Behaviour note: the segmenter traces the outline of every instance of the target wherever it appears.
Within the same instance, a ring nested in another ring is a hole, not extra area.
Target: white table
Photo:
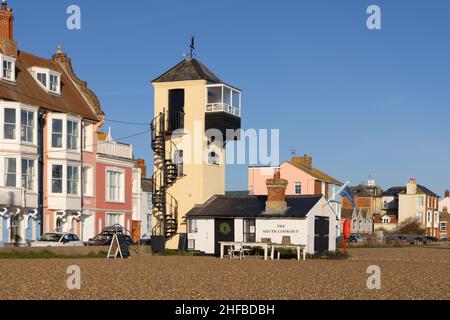
[[[306,260],[306,246],[304,245],[291,245],[273,244],[268,245],[271,247],[271,260],[275,260],[274,259],[275,250],[278,248],[291,249],[296,249],[297,253],[297,260],[300,260],[300,252],[302,252],[303,260]]]
[[[243,248],[244,247],[260,247],[264,249],[264,260],[268,260],[268,254],[269,244],[265,243],[257,243],[239,242],[219,242],[220,246],[220,258],[223,259],[224,255],[224,249],[226,246],[229,247],[234,247],[239,246]]]

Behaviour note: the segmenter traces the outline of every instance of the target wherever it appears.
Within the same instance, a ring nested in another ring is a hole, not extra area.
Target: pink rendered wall
[[[286,192],[287,195],[295,195],[295,183],[300,182],[302,186],[302,195],[311,195],[316,194],[315,185],[316,178],[308,174],[286,162],[280,166],[281,178],[288,180],[288,186]],[[256,195],[267,195],[266,180],[272,178],[276,168],[270,167],[263,167],[257,168],[249,168],[248,173],[248,180],[249,190]]]
[[[132,211],[132,168],[121,167],[119,166],[106,165],[102,163],[97,163],[96,178],[97,184],[96,189],[97,207],[100,209],[110,210],[125,211]],[[124,184],[125,189],[124,202],[122,203],[114,203],[106,201],[106,167],[114,167],[125,171]]]

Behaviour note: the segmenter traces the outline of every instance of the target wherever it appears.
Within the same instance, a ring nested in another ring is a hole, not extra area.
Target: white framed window
[[[15,82],[15,62],[16,60],[14,58],[3,55],[1,55],[1,61],[2,71],[1,75],[4,80]]]
[[[147,206],[150,210],[153,206],[152,199],[152,194],[151,192],[147,192]]]
[[[67,165],[67,194],[73,195],[77,195],[79,192],[78,193],[79,179],[79,168],[76,166]]]
[[[14,187],[14,189],[17,185],[17,167],[16,158],[5,158],[5,186],[8,187]]]
[[[198,230],[197,219],[189,219],[188,222],[188,233],[198,233]]]
[[[92,123],[84,122],[83,131],[83,150],[92,152],[93,150],[93,125]]]
[[[21,110],[21,141],[24,142],[33,143],[34,141],[34,126],[35,120],[34,122],[35,112],[33,111],[25,110]]]
[[[417,200],[417,206],[419,207],[423,207],[424,205],[424,197],[418,197]]]
[[[93,168],[88,166],[82,168],[82,176],[83,182],[82,187],[83,195],[88,196],[92,196],[93,194]]]
[[[49,78],[49,91],[53,93],[59,93],[59,86],[60,88],[59,79],[59,75],[52,73],[50,73]]]
[[[447,223],[445,222],[441,222],[440,225],[440,232],[446,232],[447,230]]]
[[[107,182],[107,201],[122,202],[124,199],[124,174],[121,172],[116,171],[108,170],[106,180],[107,178],[106,184]]]
[[[47,73],[41,72],[37,72],[37,78],[40,83],[45,87],[47,87]]]
[[[22,159],[22,188],[23,188],[28,191],[34,191],[34,187],[35,167],[35,160],[26,159]]]
[[[118,225],[124,226],[124,214],[122,213],[107,213],[107,223],[106,227],[115,225],[116,224],[120,224]]]
[[[16,138],[16,109],[10,108],[5,108],[4,111],[4,139],[11,140],[15,140]]]
[[[52,193],[59,194],[63,193],[63,166],[61,165],[52,165]]]
[[[296,182],[295,185],[295,191],[294,189],[295,195],[301,195],[302,188],[301,187],[301,182]]]
[[[79,135],[78,130],[78,122],[70,120],[68,120],[67,123],[67,149],[72,150],[77,150],[78,148],[78,139]]]
[[[3,78],[9,80],[13,80],[13,72],[12,67],[13,69],[13,64],[12,62],[7,60],[3,60],[3,65],[2,69],[3,73]]]
[[[191,250],[195,250],[195,239],[188,239],[188,249]]]
[[[55,148],[62,148],[63,136],[63,120],[61,119],[52,119],[52,147]]]
[[[389,224],[390,223],[390,219],[388,217],[384,217],[383,220],[383,224]]]

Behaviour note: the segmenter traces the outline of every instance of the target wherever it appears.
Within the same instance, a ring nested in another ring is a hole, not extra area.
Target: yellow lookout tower
[[[229,130],[241,129],[241,91],[225,83],[199,61],[193,58],[184,60],[154,80],[154,118],[152,122],[152,148],[154,152],[154,167],[152,200],[154,209],[152,242],[153,250],[160,251],[164,249],[185,249],[187,245],[187,230],[185,214],[197,204],[203,204],[214,195],[223,195],[225,191],[225,144],[230,139],[239,139],[239,134],[232,137]]]

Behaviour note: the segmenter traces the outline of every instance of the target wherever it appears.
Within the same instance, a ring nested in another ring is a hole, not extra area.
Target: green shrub
[[[47,250],[36,252],[10,252],[0,253],[0,259],[88,259],[107,258],[107,252],[101,251],[96,253],[92,252],[88,254],[84,255],[60,255]]]

